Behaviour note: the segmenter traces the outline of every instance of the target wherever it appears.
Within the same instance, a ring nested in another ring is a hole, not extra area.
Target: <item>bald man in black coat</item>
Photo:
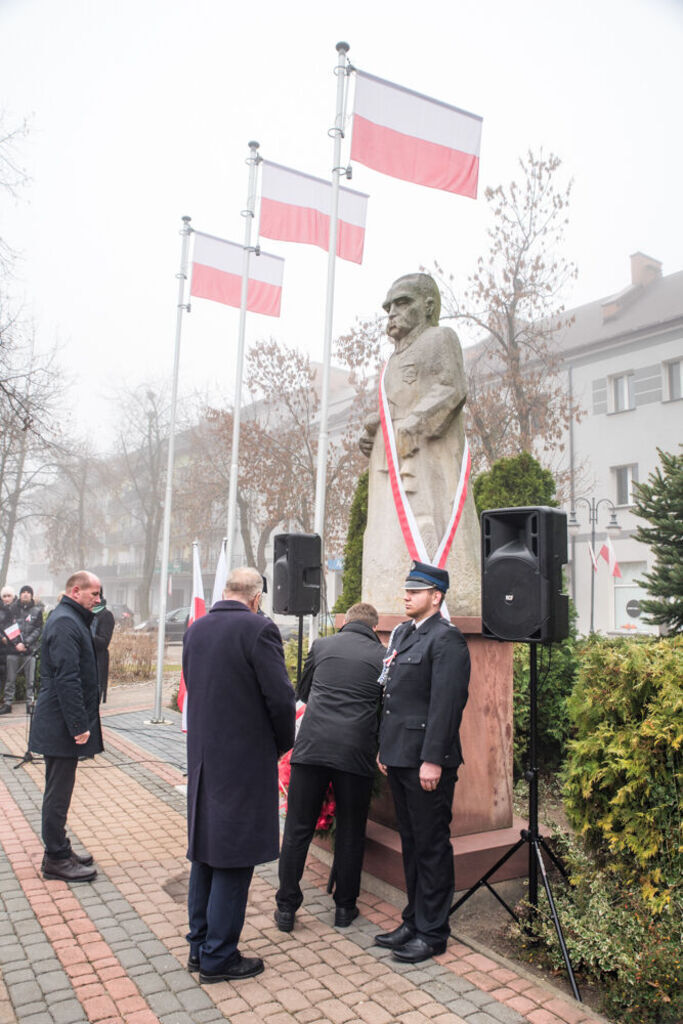
[[[192,863],[188,901],[190,954],[187,968],[199,971],[202,983],[251,977],[264,970],[261,958],[241,956],[238,947],[254,865],[277,859],[279,844],[278,758],[294,745],[295,695],[286,671],[281,636],[271,619],[257,614],[263,586],[261,575],[253,568],[233,569],[221,600],[190,627],[184,637],[183,672],[187,687],[188,801],[188,858]]]

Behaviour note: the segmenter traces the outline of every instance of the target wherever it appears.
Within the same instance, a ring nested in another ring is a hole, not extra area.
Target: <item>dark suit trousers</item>
[[[393,798],[401,840],[408,901],[403,913],[403,919],[419,937],[429,942],[438,943],[447,940],[450,933],[449,914],[454,892],[453,852],[450,839],[450,825],[452,814],[452,802],[457,769],[444,769],[437,788],[432,791],[423,791],[419,779],[419,768],[404,768],[388,767],[388,776]]]
[[[71,845],[66,833],[66,821],[74,787],[78,761],[78,757],[57,757],[45,755],[45,785],[42,808],[42,838],[48,856],[55,859],[64,859],[70,857]]]
[[[278,907],[283,910],[297,911],[303,900],[300,884],[308,851],[328,785],[332,782],[336,804],[336,819],[334,868],[335,876],[335,903],[340,907],[354,907],[358,896],[364,851],[365,829],[372,788],[372,778],[323,766],[293,764],[288,795],[287,813],[279,863],[279,876],[280,886],[276,896]]]
[[[220,973],[239,958],[238,943],[244,923],[249,889],[254,870],[253,866],[221,869],[193,860],[191,868],[188,896],[189,931],[187,937],[190,947],[190,955],[199,958],[201,970],[210,973]]]

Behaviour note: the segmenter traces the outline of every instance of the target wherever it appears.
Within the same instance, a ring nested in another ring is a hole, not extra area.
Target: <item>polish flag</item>
[[[226,541],[224,540],[221,546],[214,581],[212,596],[212,605],[221,600],[227,578]]]
[[[199,556],[199,546],[196,542],[193,546],[193,582],[192,595],[188,623],[188,627],[206,612],[203,584]],[[181,670],[178,698],[177,702],[182,714],[182,731],[187,733],[187,690],[183,674]]]
[[[593,571],[597,573],[598,569],[597,559],[595,553],[591,544],[589,540],[588,544],[588,548],[593,569]]]
[[[8,627],[4,629],[4,633],[9,640],[13,642],[17,640],[21,641],[21,633],[19,625],[15,622]]]
[[[356,79],[351,158],[376,170],[400,179],[474,198],[477,194],[482,118],[395,84],[361,72],[356,72]]]
[[[614,577],[621,577],[621,573],[612,544],[611,539],[608,534],[605,542],[602,546],[599,553],[599,556],[603,557],[608,564],[610,573]]]
[[[203,298],[240,308],[243,267],[244,246],[195,231],[191,288],[191,296]],[[247,311],[278,317],[280,313],[284,260],[273,255],[250,253],[248,277]]]
[[[328,251],[332,200],[332,186],[330,182],[269,162],[263,162],[260,222],[260,234],[271,239],[312,244]],[[356,263],[362,262],[368,196],[350,189],[339,188],[337,256]]]

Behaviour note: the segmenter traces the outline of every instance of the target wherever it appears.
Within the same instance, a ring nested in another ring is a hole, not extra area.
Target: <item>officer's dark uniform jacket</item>
[[[381,718],[379,759],[382,764],[392,767],[417,767],[423,762],[438,764],[446,768],[456,768],[463,762],[459,733],[462,714],[467,700],[470,671],[470,657],[466,642],[461,632],[437,612],[415,629],[412,620],[400,625],[395,633],[388,652],[389,658],[395,650],[388,672],[383,709]]]

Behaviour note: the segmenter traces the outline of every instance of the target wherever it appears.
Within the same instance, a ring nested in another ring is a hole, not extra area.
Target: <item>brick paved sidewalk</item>
[[[43,766],[3,759],[0,768],[0,906],[0,1024],[189,1024],[227,1020],[235,1024],[463,1024],[579,1024],[603,1020],[558,991],[458,941],[452,941],[444,955],[420,965],[401,965],[372,943],[375,932],[396,926],[398,908],[364,889],[359,900],[361,915],[347,930],[333,929],[333,901],[325,890],[328,867],[311,855],[305,876],[305,901],[292,934],[279,933],[272,919],[277,875],[275,863],[256,868],[241,949],[264,957],[267,969],[259,978],[202,987],[186,969],[188,947],[185,939],[188,866],[185,856],[185,801],[181,791],[185,761],[184,744],[177,715],[164,711],[172,725],[149,725],[149,703],[137,708],[106,707],[104,717],[106,753],[80,765],[69,822],[74,843],[90,850],[99,871],[95,883],[70,886],[42,879],[40,830]],[[26,746],[26,718],[18,713],[0,723],[0,750],[21,756]]]

